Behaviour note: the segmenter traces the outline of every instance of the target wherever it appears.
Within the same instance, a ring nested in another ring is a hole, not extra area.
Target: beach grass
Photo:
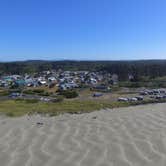
[[[154,103],[159,103],[166,102],[166,100],[159,100],[161,101],[155,100],[151,100],[136,102],[119,102],[99,101],[94,101],[92,100],[88,101],[84,101],[72,100],[54,103],[53,103],[33,102],[21,100],[9,100],[5,101],[1,101],[0,104],[0,113],[11,117],[15,117],[22,116],[26,114],[33,114],[37,113],[42,114],[47,114],[51,116],[54,116],[65,113],[70,113],[74,114],[85,113],[102,109],[110,108],[125,107],[135,105],[145,104]]]

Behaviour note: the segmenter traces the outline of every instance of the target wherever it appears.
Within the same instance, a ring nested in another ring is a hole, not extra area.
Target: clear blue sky
[[[50,59],[54,60],[59,59],[72,59],[109,60],[140,59],[166,59],[166,0],[0,0],[0,61],[7,61],[31,59]]]

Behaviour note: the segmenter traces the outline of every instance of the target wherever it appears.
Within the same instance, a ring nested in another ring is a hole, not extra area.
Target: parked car
[[[127,98],[120,97],[119,96],[118,101],[121,101],[126,102],[130,100]]]
[[[138,94],[143,95],[148,95],[148,92],[146,91],[142,91]]]
[[[135,99],[136,97],[138,101],[142,101],[144,99],[143,96],[136,96]]]
[[[20,97],[22,95],[19,93],[12,93],[8,96],[12,98]]]
[[[91,96],[96,97],[100,97],[104,95],[101,93],[95,93]]]
[[[153,99],[156,98],[156,95],[150,95],[152,96],[148,96]]]
[[[52,101],[48,98],[41,97],[40,100],[41,101],[45,102],[49,102]]]
[[[158,95],[154,98],[157,99],[163,99],[163,96],[162,95]]]
[[[160,90],[158,89],[154,89],[153,92],[155,94],[160,94]]]
[[[164,89],[159,89],[160,93],[161,93],[165,94],[166,92],[166,90]]]
[[[152,90],[147,90],[145,91],[149,94],[147,95],[153,95],[154,93],[154,91]]]
[[[130,97],[129,101],[137,101],[139,100],[135,97],[131,98]]]

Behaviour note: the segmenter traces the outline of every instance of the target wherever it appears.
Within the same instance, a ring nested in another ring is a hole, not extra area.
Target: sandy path
[[[0,165],[3,166],[79,166],[166,166],[166,104],[155,104],[157,105],[138,106],[136,107],[122,108],[110,110],[103,110],[89,114],[75,115],[69,115],[67,114],[52,118],[37,116],[33,116],[29,119],[28,117],[12,118],[0,117]],[[37,125],[36,122],[42,122],[44,125]]]

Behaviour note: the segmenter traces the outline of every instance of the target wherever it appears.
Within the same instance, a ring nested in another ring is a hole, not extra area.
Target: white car
[[[119,97],[118,100],[119,101],[127,102],[128,100],[128,98]]]
[[[139,100],[135,97],[128,99],[131,101],[137,101]]]
[[[49,102],[51,100],[48,98],[41,97],[40,100],[45,102]]]

